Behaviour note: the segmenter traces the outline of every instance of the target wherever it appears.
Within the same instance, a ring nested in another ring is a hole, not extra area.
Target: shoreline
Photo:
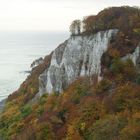
[[[0,101],[0,114],[2,112],[6,101],[6,99],[2,99],[4,100]]]

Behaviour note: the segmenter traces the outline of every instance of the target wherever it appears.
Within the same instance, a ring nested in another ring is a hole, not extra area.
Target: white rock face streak
[[[135,51],[131,54],[129,54],[123,57],[122,60],[124,60],[124,61],[128,59],[131,59],[135,66],[138,66],[140,63],[140,57],[139,59],[140,53],[140,44],[136,47]]]
[[[98,32],[97,34],[88,36],[78,36],[72,37],[66,41],[62,44],[53,52],[50,65],[48,69],[47,69],[40,75],[39,80],[40,87],[39,88],[39,92],[40,96],[45,93],[60,92],[61,92],[70,84],[77,78],[81,76],[86,76],[86,75],[90,76],[94,74],[100,74],[101,64],[101,58],[103,53],[107,50],[109,41],[111,37],[117,33],[117,30],[110,30],[106,31]]]

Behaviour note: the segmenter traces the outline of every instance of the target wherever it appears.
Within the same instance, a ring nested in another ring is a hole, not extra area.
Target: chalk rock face
[[[101,58],[103,53],[107,50],[108,46],[108,44],[112,36],[116,35],[116,34],[118,30],[114,29],[111,30],[98,32],[97,34],[88,36],[77,36],[71,37],[57,48],[56,49],[52,54],[51,62],[49,67],[40,75],[39,80],[39,94],[40,96],[45,93],[60,92],[61,92],[70,84],[79,77],[82,76],[92,76],[93,74],[97,74],[100,75],[101,67]]]
[[[135,66],[140,67],[140,43],[136,48],[134,52],[132,54],[128,54],[121,59],[124,60],[131,59]]]

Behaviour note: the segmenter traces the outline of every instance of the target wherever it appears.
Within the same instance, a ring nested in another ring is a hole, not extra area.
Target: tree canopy
[[[4,110],[1,114],[0,119],[0,139],[9,140],[107,140],[140,140],[140,73],[138,68],[133,64],[132,60],[128,59],[124,61],[120,58],[128,53],[132,53],[140,40],[140,10],[136,7],[115,7],[113,8],[108,8],[102,11],[96,16],[89,16],[84,19],[84,29],[81,35],[93,34],[101,30],[116,28],[120,30],[117,35],[110,40],[109,49],[104,54],[101,61],[102,71],[102,75],[103,77],[101,81],[97,80],[98,75],[80,77],[75,81],[61,94],[54,93],[50,95],[45,94],[33,103],[32,100],[38,92],[38,76],[50,65],[51,55],[46,57],[43,62],[43,63],[33,69],[32,73],[16,92],[8,97]],[[73,35],[80,33],[80,28],[81,24],[79,20],[72,23],[71,28]]]

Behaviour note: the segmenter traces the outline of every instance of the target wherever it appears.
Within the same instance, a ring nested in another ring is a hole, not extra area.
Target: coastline
[[[2,112],[6,101],[6,99],[5,99],[1,101],[0,102],[0,114]]]

